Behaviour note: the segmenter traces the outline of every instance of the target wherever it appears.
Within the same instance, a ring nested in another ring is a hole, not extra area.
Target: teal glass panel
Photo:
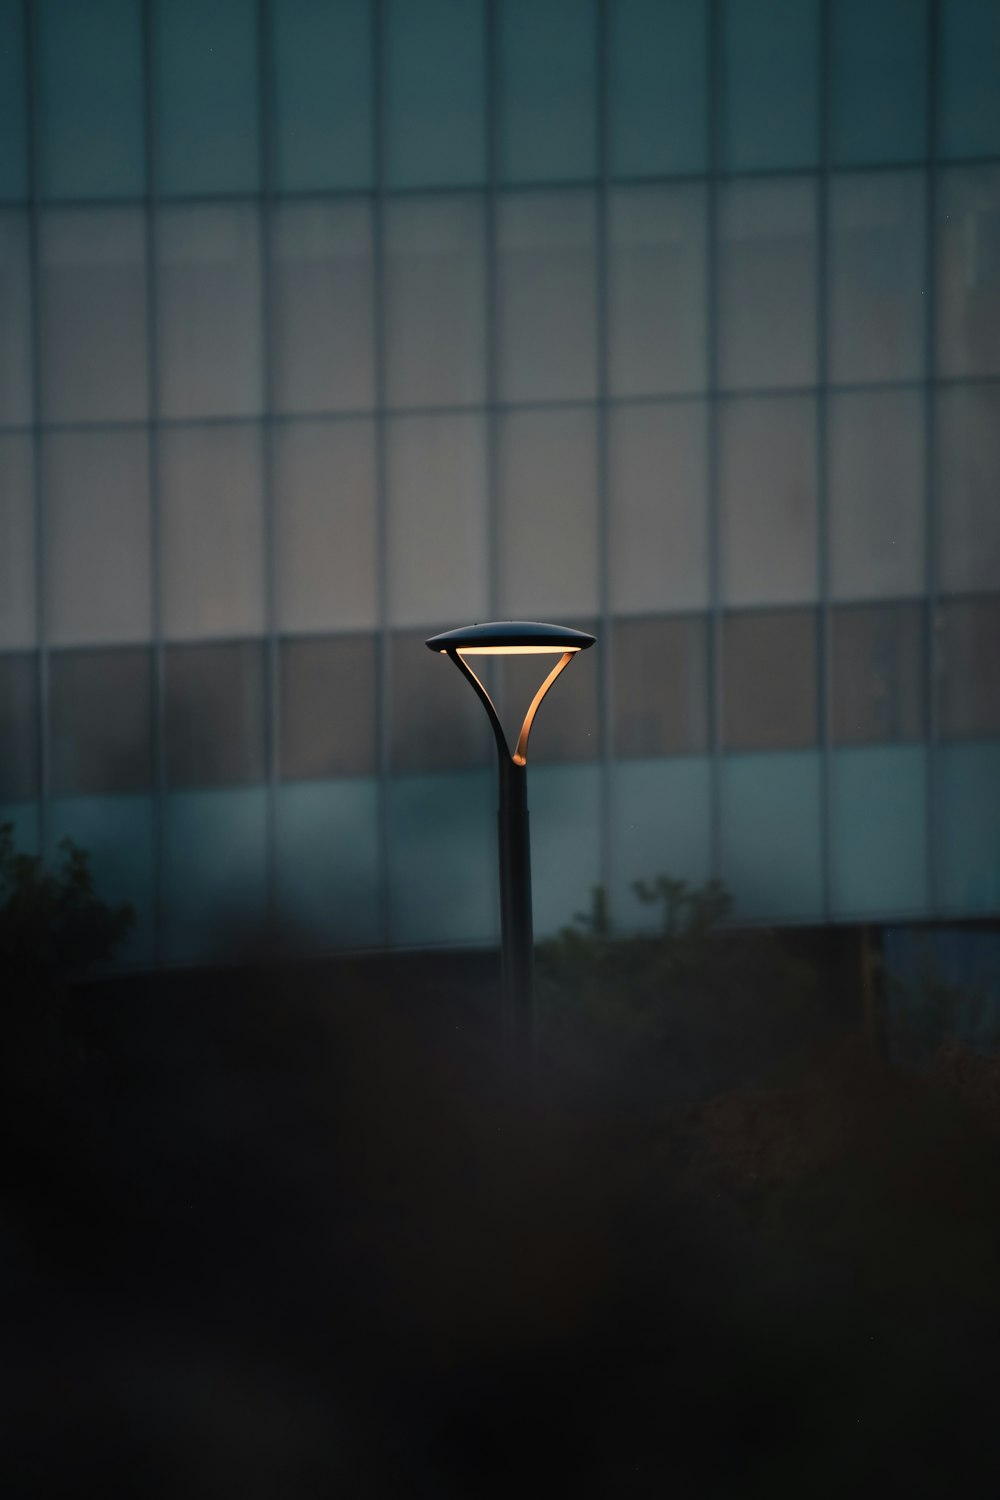
[[[273,160],[275,183],[279,191],[294,192],[368,188],[373,180],[372,28],[370,0],[272,0]]]
[[[600,821],[600,772],[598,766],[529,766],[528,792],[532,857],[532,883],[535,939],[551,936],[573,921],[576,912],[591,912],[594,888],[601,883]]]
[[[640,902],[631,887],[636,879],[650,880],[662,874],[701,886],[711,875],[711,777],[709,760],[704,757],[680,757],[668,760],[618,762],[612,772],[612,836],[613,864],[612,911],[616,928],[627,931],[660,927],[661,908]]]
[[[190,963],[254,956],[266,913],[266,791],[261,789],[180,792],[167,797],[164,806],[164,949],[167,962]]]
[[[113,968],[148,967],[154,963],[154,825],[152,801],[149,797],[123,796],[58,799],[50,805],[48,821],[49,860],[58,859],[57,845],[66,836],[88,853],[95,892],[99,899],[115,904],[128,901],[136,913],[136,924],[112,960]]]
[[[942,0],[940,8],[940,84],[938,154],[948,159],[1000,155],[1000,4],[995,0]]]
[[[569,181],[595,178],[597,170],[597,49],[595,0],[502,0],[500,22],[500,171],[504,182]]]
[[[831,17],[830,100],[829,138],[831,159],[839,165],[910,161],[923,158],[927,151],[926,93],[928,77],[927,6],[914,0],[834,0]]]
[[[34,855],[38,852],[39,823],[38,804],[34,802],[9,802],[0,804],[0,825],[11,824],[14,849],[18,853]]]
[[[374,778],[354,778],[328,782],[305,782],[279,788],[276,804],[276,845],[278,910],[281,929],[294,946],[313,950],[354,949],[375,946],[379,940],[378,785]]]
[[[388,0],[386,52],[386,176],[390,187],[445,186],[482,183],[486,175],[485,0]]]
[[[817,752],[781,752],[726,757],[722,771],[723,876],[734,897],[734,916],[741,920],[788,920],[819,919],[822,911],[822,875],[820,798],[821,760]]]
[[[216,0],[209,6],[202,0],[156,0],[155,25],[157,143],[157,187],[163,195],[200,195],[257,191],[259,182],[259,150],[257,7],[244,0]]]
[[[496,772],[491,768],[434,775],[397,777],[388,782],[390,833],[389,873],[390,937],[395,946],[497,942],[499,938]]]
[[[832,815],[832,907],[838,917],[865,919],[896,913],[921,913],[928,902],[926,819],[927,786],[926,749],[922,746],[846,748],[833,753],[831,777]]]
[[[994,742],[942,745],[938,752],[938,822],[940,861],[938,872],[941,904],[947,911],[969,915],[1000,911],[1000,797],[996,794],[1000,781],[1000,743]]]
[[[724,86],[720,102],[721,116],[719,133],[721,164],[730,170],[743,171],[815,166],[819,153],[819,0],[723,0],[722,67]]]
[[[23,18],[24,10],[22,0],[0,0],[0,201],[16,201],[28,198],[26,79]]]
[[[42,0],[39,19],[41,185],[44,196],[63,199],[135,197],[145,189],[145,165],[141,15],[140,0]]]
[[[610,159],[612,176],[620,178],[703,172],[707,164],[708,0],[676,0],[669,6],[661,0],[612,0],[609,22],[609,61]]]

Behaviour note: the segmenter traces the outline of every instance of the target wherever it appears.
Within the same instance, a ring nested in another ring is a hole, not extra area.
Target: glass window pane
[[[34,453],[32,440],[26,435],[0,435],[0,651],[34,646],[36,638],[35,556]]]
[[[390,937],[393,944],[471,944],[497,940],[498,928],[495,773],[490,768],[449,774],[398,777],[388,784],[390,845],[389,873]],[[450,668],[458,686],[472,699],[471,691]]]
[[[59,841],[68,836],[87,851],[96,890],[100,899],[114,903],[127,901],[136,913],[136,923],[115,953],[111,966],[115,972],[136,967],[152,968],[155,960],[154,908],[154,806],[150,796],[126,795],[100,795],[58,799],[49,804],[48,828],[49,858],[57,852]]]
[[[46,617],[50,642],[61,645],[148,640],[151,627],[151,570],[148,441],[144,431],[49,433],[42,447],[46,561]]]
[[[378,822],[379,785],[374,777],[363,780],[355,777],[337,783],[303,782],[280,787],[275,798],[275,852],[278,908],[282,926],[296,948],[318,949],[374,947],[380,943],[379,917]]]
[[[528,619],[555,619],[592,615],[597,610],[596,461],[594,418],[591,409],[562,411],[521,412],[508,414],[501,423],[499,449],[501,535],[499,540],[500,608],[504,617]]]
[[[32,351],[32,305],[28,242],[28,216],[23,211],[0,211],[0,425],[26,425],[32,421],[32,375],[34,362]]]
[[[166,780],[171,787],[213,786],[251,784],[265,779],[265,698],[264,649],[260,642],[245,641],[233,643],[171,647],[164,653],[164,677],[166,757]]]
[[[261,273],[258,211],[246,204],[164,209],[158,215],[157,325],[161,415],[174,418],[258,414],[262,407],[262,360],[260,303]]]
[[[38,680],[37,661],[34,653],[0,654],[0,799],[24,799],[36,797],[38,789]]]
[[[879,173],[831,177],[829,197],[829,370],[833,382],[865,382],[914,378],[923,374],[926,315],[924,204],[925,185],[922,173]]]
[[[663,873],[699,886],[711,876],[711,772],[708,758],[679,757],[664,761],[624,761],[613,765],[611,773],[612,843],[612,903],[615,929],[626,932],[661,927],[661,908],[639,901],[632,887],[637,879],[650,880]]]
[[[481,404],[485,399],[486,363],[485,332],[485,258],[483,204],[478,195],[455,198],[419,199],[388,202],[385,217],[387,365],[387,393],[390,406],[409,406]]]
[[[937,198],[937,367],[941,375],[979,375],[1000,373],[1000,165],[942,171]]]
[[[148,411],[145,229],[139,209],[51,210],[42,215],[40,229],[42,403],[45,420],[56,422],[144,419]]]
[[[83,795],[134,792],[150,789],[152,781],[152,663],[149,649],[53,652],[49,660],[49,708],[50,788],[55,795]]]
[[[924,400],[920,391],[882,391],[831,394],[827,404],[829,561],[831,593],[838,599],[859,599],[921,594],[925,576],[924,497]]]
[[[832,732],[834,744],[891,743],[923,739],[926,733],[924,695],[925,633],[922,603],[835,609],[832,619]]]
[[[833,162],[846,165],[923,159],[926,154],[926,92],[928,76],[927,6],[908,0],[880,0],[876,6],[868,0],[834,0],[831,16],[830,149]]]
[[[263,511],[261,489],[260,436],[257,427],[208,426],[164,430],[160,439],[160,524],[162,628],[166,636],[177,639],[207,636],[260,634],[264,625]]]
[[[765,750],[813,746],[817,737],[816,618],[813,610],[787,610],[778,612],[759,611],[726,615],[723,627],[723,737],[726,750]]]
[[[939,155],[957,158],[1000,154],[1000,90],[997,83],[1000,66],[1000,11],[995,0],[943,0],[940,9],[940,85]]]
[[[298,413],[371,409],[374,405],[373,267],[370,207],[367,202],[348,201],[324,203],[275,203],[271,223],[271,350],[274,407],[280,412]]]
[[[609,271],[609,379],[612,395],[620,396],[699,391],[705,389],[707,350],[706,301],[706,193],[702,186],[682,186],[621,189],[611,193],[609,205],[610,266]]]
[[[816,379],[816,204],[814,184],[798,179],[728,183],[719,190],[719,268],[718,299],[719,379],[723,388],[772,387],[813,384]]]
[[[258,952],[267,906],[267,793],[263,788],[176,793],[166,798],[163,823],[164,857],[163,913],[164,955],[168,963],[190,963],[244,957]]]
[[[481,183],[486,177],[486,71],[485,48],[486,17],[484,0],[388,0],[386,20],[386,175],[391,188]]]
[[[936,470],[937,548],[941,586],[945,592],[1000,589],[1000,499],[996,485],[1000,468],[1000,385],[939,390],[936,396]]]
[[[612,633],[612,676],[614,695],[614,752],[615,756],[649,757],[697,752],[708,748],[708,641],[705,615],[663,619],[616,621]]]
[[[389,666],[390,766],[396,772],[477,766],[491,763],[494,742],[484,710],[468,682],[447,658],[426,648],[425,639],[436,631],[428,627],[418,631],[396,632],[389,639]]]
[[[1000,639],[1000,597],[950,601],[937,608],[935,619],[935,664],[941,733],[945,739],[1000,738],[1000,674],[997,670],[998,643]]]
[[[708,8],[703,0],[675,0],[669,7],[660,0],[612,0],[609,23],[610,160],[612,174],[617,177],[648,176],[705,171],[707,163]]]
[[[500,143],[501,177],[507,182],[578,180],[597,176],[597,33],[595,0],[504,0],[500,8]]]
[[[819,0],[722,0],[722,70],[725,84],[720,106],[720,146],[723,166],[738,171],[816,165],[819,153]]]
[[[280,646],[280,775],[286,780],[374,774],[377,768],[375,743],[377,666],[374,637],[368,634],[322,639],[285,640]]]
[[[498,216],[499,342],[499,384],[501,399],[512,400],[589,398],[596,393],[596,288],[594,199],[591,194],[566,193],[501,198]]]
[[[572,922],[576,913],[591,910],[594,887],[601,882],[601,770],[595,765],[537,766],[531,773],[532,890],[535,938],[553,935]]]
[[[326,0],[271,0],[274,105],[272,122],[274,169],[277,187],[286,193],[369,187],[373,179],[372,28],[370,0],[340,0],[333,6]]]
[[[145,189],[141,6],[137,0],[86,0],[42,0],[39,17],[40,98],[43,107],[40,132],[42,192],[47,196],[61,198],[138,197]]]
[[[28,197],[26,70],[24,42],[24,0],[0,0],[0,201],[23,200]]]
[[[259,181],[257,7],[242,0],[216,0],[209,6],[202,0],[155,0],[155,94],[157,110],[157,187],[165,195],[196,195],[257,191]]]
[[[769,920],[819,918],[823,908],[821,789],[821,765],[818,753],[803,752],[726,757],[722,773],[723,827],[723,877],[734,896],[736,918]]]
[[[276,614],[279,629],[292,632],[372,627],[376,620],[375,520],[376,516],[374,431],[371,420],[280,424],[272,431],[272,444]]]
[[[926,818],[927,786],[926,750],[921,746],[871,747],[840,750],[833,754],[831,784],[832,815],[831,820],[832,907],[838,916],[865,918],[891,912],[922,911],[928,902]]]
[[[939,871],[940,899],[944,908],[964,913],[987,912],[994,916],[1000,903],[1000,799],[995,794],[1000,781],[1000,743],[943,745],[937,759],[941,838]]]
[[[816,410],[812,396],[730,400],[721,405],[719,415],[719,479],[721,518],[721,562],[723,599],[729,604],[788,603],[816,599],[818,588],[818,541],[816,483]]]
[[[609,411],[609,571],[611,604],[615,614],[705,607],[708,595],[708,543],[706,481],[707,450],[706,407],[701,401],[615,407]]]

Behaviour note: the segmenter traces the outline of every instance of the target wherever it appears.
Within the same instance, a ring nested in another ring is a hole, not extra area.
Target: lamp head
[[[567,627],[536,622],[502,621],[462,627],[444,632],[428,639],[425,643],[430,650],[444,654],[455,651],[468,655],[566,654],[588,649],[596,641],[593,635]]]

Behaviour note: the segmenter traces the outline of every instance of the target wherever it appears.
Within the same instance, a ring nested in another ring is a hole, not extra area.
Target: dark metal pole
[[[527,799],[527,769],[515,763],[508,753],[499,753],[499,792],[498,831],[502,954],[505,1018],[511,1055],[517,1069],[526,1075],[530,1073],[534,1059],[534,970],[529,818]]]

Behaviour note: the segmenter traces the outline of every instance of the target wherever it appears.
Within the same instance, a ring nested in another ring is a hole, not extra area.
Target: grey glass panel
[[[927,314],[925,267],[925,179],[923,173],[878,173],[831,177],[829,192],[829,278],[828,282],[829,372],[833,382],[865,382],[911,378],[923,375],[925,332]]]
[[[164,208],[158,216],[157,324],[161,414],[173,418],[257,414],[262,407],[262,375],[259,224],[257,208],[242,204]]]
[[[0,201],[26,199],[28,195],[26,73],[24,42],[24,0],[0,0]]]
[[[0,650],[10,650],[34,645],[36,637],[35,611],[34,480],[34,453],[32,439],[26,435],[0,436]]]
[[[470,685],[446,657],[425,648],[424,640],[436,630],[430,627],[420,631],[394,633],[389,640],[389,665],[390,763],[392,771],[439,770],[490,763],[495,754],[493,737],[483,708]]]
[[[273,460],[276,612],[279,628],[288,631],[315,631],[372,626],[376,619],[375,519],[376,515],[374,432],[370,420],[280,424],[273,432]]]
[[[256,191],[259,181],[257,7],[242,0],[216,0],[209,6],[202,0],[154,0],[157,187],[166,195],[200,195]]]
[[[370,0],[339,0],[335,6],[324,0],[272,0],[271,9],[274,106],[272,122],[274,169],[278,189],[288,192],[365,188],[373,180],[372,69],[372,22]]]
[[[946,739],[1000,736],[1000,673],[997,668],[1000,633],[1000,597],[951,601],[940,606],[935,616],[935,653],[936,681],[941,731]],[[995,784],[990,794],[996,798]]]
[[[315,631],[372,626],[376,619],[375,519],[376,515],[374,433],[370,420],[280,424],[273,434],[276,613],[280,629],[290,631]]]
[[[936,397],[936,468],[937,536],[941,587],[946,591],[968,591],[1000,588],[1000,498],[997,487],[1000,470],[1000,385],[939,390]]]
[[[612,0],[609,22],[610,161],[612,174],[617,177],[647,176],[704,171],[707,163],[708,7],[704,0],[675,0],[669,7],[660,0]]]
[[[1000,165],[947,170],[940,174],[937,198],[937,372],[944,375],[975,375],[1000,373]]]
[[[596,122],[597,66],[596,6],[593,0],[504,0],[500,10],[500,152],[502,180],[509,182],[577,180],[596,176],[597,129]]]
[[[285,780],[371,774],[377,769],[375,730],[377,669],[375,643],[371,635],[306,640],[282,641],[280,651],[280,773]]]
[[[812,396],[738,399],[722,403],[719,414],[719,477],[721,512],[722,594],[728,604],[787,603],[812,600],[817,596],[816,414]]]
[[[819,0],[722,0],[722,66],[724,89],[720,102],[720,146],[723,166],[739,171],[815,165],[819,152]]]
[[[260,642],[242,642],[167,648],[164,658],[166,773],[169,787],[249,785],[265,778],[265,727],[264,650]]]
[[[97,421],[105,419],[144,419],[148,412],[145,239],[143,217],[139,208],[49,210],[41,218],[40,274],[42,393],[43,414],[48,421]]]
[[[504,618],[543,619],[592,615],[597,609],[596,499],[595,490],[596,458],[593,411],[581,410],[512,413],[503,419],[500,431],[499,462],[500,479],[499,602]]]
[[[857,599],[919,594],[924,588],[924,446],[923,395],[920,391],[845,392],[828,397],[828,497],[830,586],[834,598]]]
[[[575,656],[559,678],[538,713],[531,730],[527,755],[529,765],[593,761],[599,757],[598,691],[599,657],[596,649]],[[515,746],[525,714],[537,691],[556,662],[556,658],[544,656],[506,657],[499,665],[498,680],[491,694],[501,716],[509,746]],[[599,634],[596,621],[574,616],[574,626]],[[479,666],[473,660],[472,664],[479,675]]]
[[[0,654],[0,797],[13,800],[27,799],[37,795],[38,781],[38,677],[35,654]]]
[[[705,388],[707,347],[706,306],[706,191],[701,185],[620,189],[611,194],[609,205],[610,268],[609,288],[610,318],[609,379],[612,394],[620,396],[699,391]]]
[[[46,562],[46,616],[50,642],[62,645],[147,640],[151,629],[150,538],[150,509],[147,434],[142,431],[48,434],[42,448]]]
[[[260,436],[257,427],[226,425],[168,429],[160,437],[160,534],[162,627],[170,638],[256,634],[264,627],[263,513],[261,487]]]
[[[726,750],[771,750],[812,746],[817,738],[817,678],[815,613],[811,610],[789,610],[777,612],[756,611],[725,616],[723,630],[723,740]]]
[[[708,596],[708,536],[706,490],[706,408],[702,401],[613,407],[609,415],[609,483],[610,493],[609,566],[611,605],[616,614],[704,607]]]
[[[387,181],[392,188],[481,183],[486,176],[486,72],[485,49],[486,11],[484,0],[387,0],[386,15],[385,145]]]
[[[500,199],[498,219],[499,333],[499,386],[502,399],[515,400],[593,397],[596,390],[596,307],[595,208],[593,194],[577,192],[504,197]]]
[[[830,98],[830,151],[833,162],[843,165],[918,160],[926,155],[926,90],[928,85],[927,6],[910,0],[834,0],[831,15]]]
[[[614,700],[614,752],[616,756],[644,757],[702,752],[708,746],[708,645],[706,616],[615,622],[612,635]]]
[[[832,731],[834,744],[883,743],[921,740],[925,733],[924,690],[924,609],[920,603],[835,609],[832,622]]]
[[[387,431],[388,521],[387,531],[388,609],[391,623],[404,625],[435,621],[447,610],[458,622],[485,618],[489,598],[486,421],[482,416],[471,416],[405,417],[390,421]]]
[[[12,425],[28,424],[32,419],[32,310],[28,242],[28,217],[24,211],[11,210],[0,212],[0,423]]]
[[[152,784],[152,696],[151,655],[147,649],[120,650],[54,652],[49,660],[50,738],[50,782],[54,795],[80,795],[143,791]]]
[[[995,0],[942,0],[940,8],[940,54],[939,75],[941,88],[938,145],[939,154],[948,157],[988,156],[1000,153],[1000,88],[997,83],[1000,63],[1000,11]]]
[[[274,403],[278,411],[294,413],[370,409],[374,404],[373,273],[370,206],[367,201],[347,201],[324,203],[275,203],[271,223],[271,325]]]
[[[387,203],[385,216],[387,379],[388,404],[395,406],[480,404],[485,400],[486,370],[485,325],[485,255],[483,202],[478,196],[465,195],[455,198],[409,199]]]
[[[141,4],[136,0],[44,0],[39,8],[39,92],[42,108],[40,139],[42,192],[49,197],[72,198],[137,197],[145,188]]]
[[[718,314],[719,379],[723,388],[774,387],[810,384],[816,381],[816,201],[814,183],[795,178],[726,184],[720,189]]]

